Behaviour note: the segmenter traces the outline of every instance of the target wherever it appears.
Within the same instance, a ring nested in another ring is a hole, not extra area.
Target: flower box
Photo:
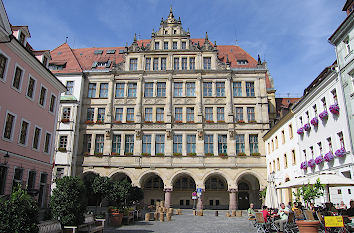
[[[313,126],[317,126],[318,124],[318,119],[319,118],[316,117],[312,118],[311,123]]]
[[[251,153],[251,156],[258,156],[262,155],[258,152],[253,152],[255,153]]]
[[[192,156],[190,157],[196,156],[196,153],[187,153],[187,156]]]
[[[242,156],[246,156],[246,153],[242,152],[240,152],[236,154],[238,155],[236,156],[244,157]]]
[[[126,123],[134,123],[134,121],[127,120]]]
[[[95,124],[104,124],[104,121],[99,120],[95,122],[97,123]]]
[[[65,148],[58,148],[58,151],[61,152],[67,152],[67,149]]]
[[[309,123],[306,123],[303,127],[304,130],[306,131],[310,131],[311,127]]]
[[[206,123],[214,123],[214,121],[210,120],[206,120]]]
[[[227,153],[219,153],[218,155],[221,157],[226,157],[227,155]]]
[[[156,153],[156,156],[164,156],[166,154],[162,153]]]
[[[64,118],[60,120],[62,121],[60,122],[65,123],[69,123],[71,121],[68,119]]]
[[[314,159],[310,159],[307,163],[309,164],[307,165],[311,168],[314,168],[316,163],[315,164],[315,160]]]
[[[124,154],[128,156],[130,156],[134,154],[131,152],[125,152]]]
[[[341,148],[337,150],[336,149],[335,155],[338,157],[343,157],[346,153],[345,147],[344,149],[343,147]]]
[[[212,153],[205,153],[205,156],[214,156],[214,154]]]
[[[175,123],[182,123],[182,121],[176,120]]]
[[[250,120],[250,121],[247,122],[249,123],[256,123],[258,121],[254,120]]]
[[[187,121],[187,123],[196,123],[193,121]]]
[[[157,124],[164,124],[166,122],[162,121],[156,121]]]
[[[339,113],[339,107],[337,103],[336,104],[330,105],[329,109],[332,114],[338,115]]]
[[[114,152],[113,152],[110,154],[113,156],[117,156],[121,154]]]
[[[149,124],[153,123],[151,122],[153,121],[144,121],[144,123]]]
[[[297,130],[297,134],[302,135],[304,133],[304,129],[302,127]]]
[[[100,156],[98,157],[103,156],[103,153],[101,152],[95,152],[94,155],[96,156]]]
[[[305,161],[300,164],[300,168],[306,170],[308,166],[307,161]]]
[[[320,164],[323,163],[324,159],[322,155],[319,156],[315,158],[315,162],[316,164]]]
[[[333,155],[332,151],[328,151],[330,152],[326,153],[325,157],[324,155],[324,160],[328,162],[334,159],[334,155]]]
[[[218,120],[217,123],[225,123],[225,120]]]
[[[244,120],[238,120],[237,123],[242,124],[246,123],[245,122]]]
[[[149,153],[141,153],[142,156],[151,156],[151,154]]]
[[[328,114],[327,110],[325,110],[319,114],[319,118],[322,120],[326,120],[328,118]]]
[[[85,124],[91,124],[89,125],[94,124],[94,121],[88,120],[87,120],[86,119]]]
[[[173,153],[173,156],[182,156],[182,153]]]
[[[121,124],[123,122],[121,121],[115,121],[112,123],[117,124]]]

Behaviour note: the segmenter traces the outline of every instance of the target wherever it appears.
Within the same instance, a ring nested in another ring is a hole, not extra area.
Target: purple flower
[[[320,164],[323,163],[323,159],[324,160],[322,155],[319,155],[319,156],[315,158],[315,162],[316,164]]]
[[[301,163],[300,168],[303,169],[307,169],[308,163],[307,165],[307,161],[305,161]]]
[[[334,159],[334,155],[333,155],[332,151],[328,151],[330,152],[326,153],[325,157],[324,155],[324,160],[328,162]]]
[[[298,129],[297,132],[300,136],[301,135],[304,133],[304,129],[302,127]]]
[[[317,126],[318,124],[318,119],[319,118],[315,117],[311,120],[311,124],[314,126]]]
[[[327,119],[328,118],[328,114],[327,110],[325,110],[319,114],[319,118],[322,120]]]
[[[339,113],[339,107],[337,103],[334,104],[329,107],[330,112],[333,114],[334,114],[338,115]]]
[[[313,159],[311,159],[307,162],[309,167],[314,168],[315,166],[315,160]]]
[[[310,124],[308,123],[306,123],[303,128],[304,128],[305,131],[309,131],[311,128]]]
[[[346,151],[344,147],[343,147],[340,149],[336,150],[335,155],[338,157],[343,157],[346,153]]]

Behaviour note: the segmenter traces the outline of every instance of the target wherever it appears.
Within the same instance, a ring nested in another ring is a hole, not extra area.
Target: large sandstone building
[[[261,137],[269,130],[269,112],[275,116],[274,89],[265,62],[257,61],[237,45],[218,45],[209,41],[207,33],[204,39],[190,39],[190,33],[182,28],[181,20],[174,17],[171,9],[168,18],[161,20],[159,31],[153,32],[150,40],[134,40],[130,46],[122,47],[72,49],[66,43],[51,51],[52,60],[50,65],[52,72],[72,86],[74,81],[72,77],[80,77],[81,103],[78,108],[61,110],[60,120],[64,116],[72,120],[59,122],[66,125],[68,131],[77,129],[73,126],[79,124],[78,140],[78,148],[74,150],[75,134],[69,138],[61,130],[57,136],[57,152],[56,161],[65,161],[56,165],[56,170],[63,174],[87,175],[94,173],[118,179],[128,179],[135,185],[143,188],[145,192],[144,204],[153,204],[158,200],[165,200],[167,205],[182,208],[193,207],[192,192],[198,188],[203,190],[202,198],[198,202],[199,207],[241,209],[246,209],[251,201],[260,206],[259,193],[266,185],[265,147]],[[80,111],[81,117],[70,118],[70,112]],[[72,99],[63,95],[61,100],[67,103]]]

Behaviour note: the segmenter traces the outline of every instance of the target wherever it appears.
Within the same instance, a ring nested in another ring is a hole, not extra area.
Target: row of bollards
[[[227,212],[226,213],[226,217],[242,217],[242,211],[240,210],[232,210],[231,213],[231,215],[229,211]],[[218,216],[216,212],[215,214],[217,216]]]
[[[161,222],[165,221],[165,215],[166,217],[166,221],[171,221],[172,216],[174,211],[173,208],[168,208],[164,207],[164,202],[162,201],[160,202],[156,202],[156,209],[154,213],[153,214],[153,219],[151,219],[151,213],[146,213],[145,216],[145,221],[147,222],[151,220],[155,221],[159,221]],[[182,215],[182,213],[181,209],[177,209],[176,211],[176,215]]]

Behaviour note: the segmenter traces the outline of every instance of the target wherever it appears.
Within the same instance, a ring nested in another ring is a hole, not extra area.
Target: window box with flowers
[[[311,119],[311,124],[314,126],[318,126],[318,119],[319,118],[315,117]]]
[[[103,156],[103,153],[101,152],[96,152],[95,151],[94,156],[101,157]]]
[[[104,124],[104,121],[98,120],[97,119],[96,124]]]
[[[303,127],[304,130],[308,132],[309,130],[310,132],[311,127],[309,123],[306,123]]]
[[[314,168],[316,164],[314,159],[310,159],[307,163],[308,163],[308,167],[313,168]]]
[[[205,122],[209,124],[211,124],[215,122],[211,120],[210,120],[206,120]]]
[[[205,153],[205,156],[211,157],[209,156],[214,156],[214,154],[212,153]]]
[[[89,124],[90,125],[94,124],[94,121],[88,120],[87,121],[86,119],[85,124]]]
[[[225,123],[225,120],[218,120],[217,123]]]
[[[117,124],[121,124],[123,122],[121,121],[115,121],[112,123]]]
[[[330,105],[329,109],[332,114],[338,115],[339,113],[339,109],[340,111],[338,104],[336,103],[332,105]]]
[[[306,170],[308,166],[308,165],[307,161],[305,161],[300,164],[300,168]]]
[[[246,123],[245,122],[244,120],[238,120],[237,123],[242,124]]]
[[[141,153],[142,156],[151,156],[151,154],[149,153]]]
[[[324,159],[322,155],[319,155],[319,156],[315,158],[315,163],[318,165],[323,163]]]
[[[187,123],[196,123],[193,121],[187,121]]]
[[[63,147],[59,147],[58,150],[60,152],[67,152],[67,149]]]
[[[219,153],[219,155],[218,153],[219,157],[227,157],[228,156],[227,153]]]
[[[193,157],[196,156],[196,153],[187,153],[187,156]]]
[[[144,123],[149,124],[153,123],[151,122],[153,121],[144,121]]]
[[[346,151],[344,147],[343,147],[341,148],[337,150],[336,150],[335,154],[336,156],[341,158],[342,156],[343,158],[346,153]]]
[[[246,155],[246,153],[244,152],[240,152],[236,154],[238,155],[236,156],[245,157]]]
[[[255,153],[251,153],[251,156],[258,156],[262,155],[258,152],[253,152]]]
[[[179,157],[177,156],[182,156],[182,153],[173,153],[173,156]]]
[[[134,121],[127,120],[126,123],[134,123]]]
[[[164,153],[156,153],[156,157],[157,156],[161,157],[165,155]]]
[[[113,152],[110,154],[113,156],[117,156],[121,154],[114,152]]]
[[[327,119],[328,119],[328,114],[327,110],[325,110],[319,114],[319,118],[323,121]]]
[[[304,129],[302,127],[297,130],[297,134],[302,135],[303,135],[304,131]]]
[[[131,152],[126,152],[124,153],[126,156],[130,156],[134,154]]]
[[[70,119],[64,118],[60,120],[62,121],[60,122],[65,123],[69,123],[70,121]]]
[[[326,162],[329,162],[334,159],[334,156],[332,152],[333,151],[329,151],[329,152],[325,154],[324,159]]]
[[[251,120],[249,121],[247,122],[249,123],[256,123],[256,120]]]
[[[182,123],[182,121],[176,120],[175,123]]]
[[[164,124],[166,122],[162,121],[156,121],[157,124]]]

